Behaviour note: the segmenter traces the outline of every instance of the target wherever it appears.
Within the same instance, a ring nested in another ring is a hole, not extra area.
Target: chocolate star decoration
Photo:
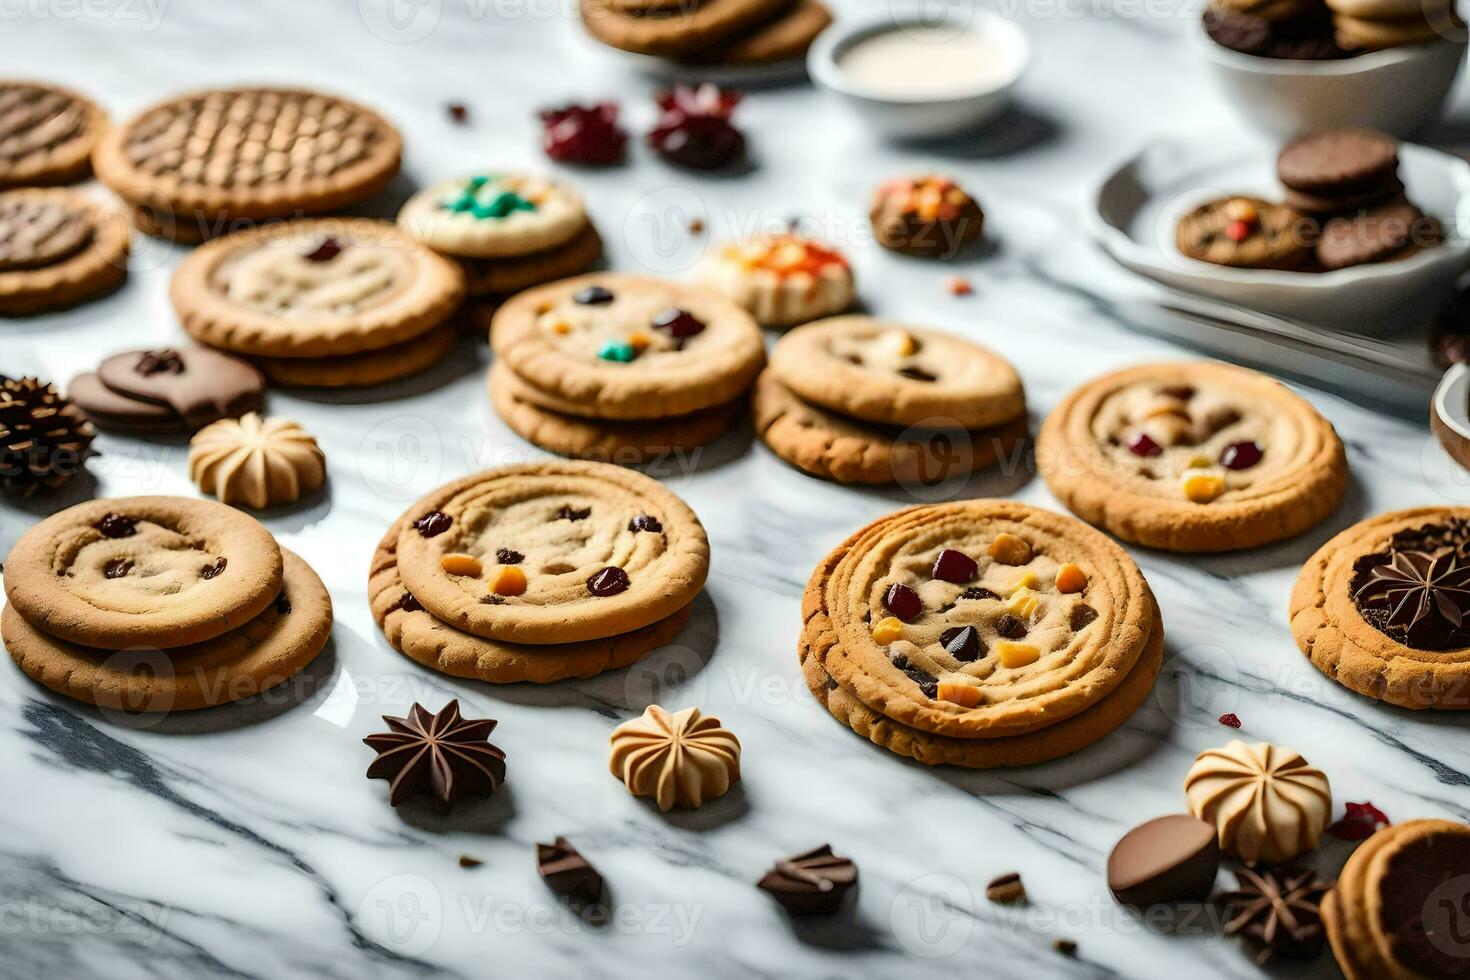
[[[462,799],[490,795],[504,780],[506,772],[505,754],[487,740],[498,723],[493,720],[466,720],[460,714],[459,701],[453,700],[435,715],[416,703],[406,718],[383,716],[391,731],[364,737],[363,742],[379,753],[367,771],[368,778],[390,780],[389,801],[395,808],[405,800],[430,794],[446,806]]]
[[[1218,896],[1231,917],[1224,927],[1226,936],[1242,935],[1259,948],[1257,963],[1264,964],[1274,956],[1305,958],[1317,955],[1322,948],[1325,936],[1321,918],[1321,901],[1331,886],[1309,869],[1290,868],[1277,870],[1256,871],[1245,869],[1237,870],[1237,890]]]
[[[1435,555],[1421,551],[1396,551],[1390,553],[1387,560],[1368,569],[1366,579],[1358,588],[1354,598],[1363,606],[1385,612],[1388,627],[1405,631],[1411,640],[1426,633],[1462,629],[1470,617],[1470,565],[1449,550]]]
[[[798,914],[834,912],[841,904],[844,896],[857,883],[858,871],[851,859],[834,855],[830,845],[823,845],[814,850],[780,861],[758,882],[758,887],[772,895],[789,912]]]

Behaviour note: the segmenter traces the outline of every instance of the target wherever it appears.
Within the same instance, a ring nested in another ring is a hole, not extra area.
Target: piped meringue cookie
[[[325,457],[315,438],[296,422],[285,418],[266,418],[252,411],[238,419],[222,419],[199,430],[190,441],[189,475],[204,493],[215,495],[220,502],[233,505],[244,504],[257,509],[291,503],[320,488],[326,480]]]
[[[848,260],[837,251],[792,233],[723,246],[703,262],[695,274],[702,284],[718,291],[748,310],[764,328],[785,328],[843,312],[855,301],[854,277]]]
[[[662,812],[677,805],[696,809],[706,801],[724,795],[739,778],[740,743],[733,733],[721,727],[720,720],[693,707],[671,713],[657,705],[650,705],[642,716],[620,725],[611,736],[610,769],[635,796],[652,796]]]
[[[1273,863],[1287,861],[1315,848],[1330,819],[1332,801],[1328,778],[1319,770],[1309,765],[1296,750],[1263,743],[1250,744],[1235,739],[1224,747],[1201,752],[1185,780],[1188,808],[1193,815],[1216,826],[1221,849],[1247,861]]]

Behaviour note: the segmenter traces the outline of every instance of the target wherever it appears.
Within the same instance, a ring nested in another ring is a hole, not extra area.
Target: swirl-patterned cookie
[[[519,173],[490,173],[442,181],[418,193],[405,204],[398,216],[398,223],[415,238],[439,252],[468,259],[502,258],[522,256],[564,245],[586,229],[588,222],[581,196],[567,184],[547,178]]]
[[[124,217],[76,192],[64,189],[22,189],[0,192],[0,315],[25,315],[64,308],[115,290],[126,278],[131,233]]]
[[[17,542],[6,559],[4,584],[8,600],[27,621],[60,640],[114,651],[134,646],[169,648],[207,641],[242,625],[271,605],[281,590],[282,564],[280,548],[261,523],[231,507],[208,501],[171,497],[138,497],[91,501],[68,508],[34,525]]]
[[[748,313],[709,290],[645,277],[596,273],[533,289],[512,298],[493,317],[491,339],[497,356],[528,384],[524,397],[556,412],[610,419],[646,419],[685,415],[731,402],[745,392],[764,362],[765,352],[759,329]]]
[[[641,474],[605,464],[558,460],[491,470],[438,490],[414,504],[397,541],[398,570],[405,588],[433,617],[462,631],[495,640],[529,644],[559,644],[604,638],[637,630],[675,614],[693,600],[707,576],[709,549],[704,529],[690,508],[657,482]]]
[[[47,83],[6,80],[0,82],[0,188],[68,183],[85,177],[90,170],[91,153],[107,127],[107,116],[95,103],[75,92]]]
[[[837,251],[792,233],[723,246],[702,263],[696,275],[701,282],[750,311],[763,327],[784,328],[840,313],[851,307],[855,298],[854,276],[848,260]]]
[[[771,370],[781,382],[805,400],[855,418],[890,425],[975,429],[1012,421],[1026,413],[1020,377],[1009,363],[986,349],[954,335],[934,330],[917,329],[864,316],[845,316],[822,320],[794,329],[780,339],[771,353]]]
[[[1179,362],[1134,367],[1093,380],[1069,395],[1045,421],[1037,441],[1037,465],[1052,491],[1078,516],[1130,542],[1179,552],[1214,552],[1255,547],[1293,536],[1319,523],[1335,510],[1347,483],[1346,452],[1330,422],[1282,384],[1256,372],[1216,362]]]
[[[1133,561],[1107,537],[1073,519],[1009,501],[978,500],[911,508],[875,522],[852,538],[829,572],[814,577],[803,600],[808,620],[819,610],[831,626],[811,643],[826,672],[855,698],[882,716],[919,731],[961,740],[1029,735],[1086,712],[1115,691],[1162,635],[1162,625],[1152,593]]]
[[[457,265],[424,247],[390,223],[365,219],[323,218],[243,231],[210,242],[187,256],[174,274],[170,296],[186,331],[204,343],[249,354],[286,358],[303,358],[360,353],[412,340],[444,322],[456,309],[464,293],[463,275]]]
[[[149,108],[109,132],[98,144],[93,160],[99,179],[127,201],[182,225],[192,238],[229,232],[237,221],[310,215],[348,207],[385,188],[399,168],[403,141],[391,124],[368,108],[334,96],[289,88],[240,88],[198,92],[174,98]]]

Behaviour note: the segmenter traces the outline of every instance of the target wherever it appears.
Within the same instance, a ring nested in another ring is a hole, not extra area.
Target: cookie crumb
[[[697,217],[690,220],[688,228],[691,234],[700,235],[705,231],[705,224],[703,220]]]
[[[467,106],[462,103],[455,102],[448,105],[447,110],[452,121],[457,124],[463,124],[467,122],[469,113]]]
[[[1011,872],[996,877],[987,885],[985,895],[990,901],[998,903],[1018,903],[1026,901],[1027,897],[1025,888],[1019,873]]]
[[[1239,717],[1234,713],[1225,713],[1218,717],[1219,723],[1227,727],[1238,730],[1242,727],[1242,723]]]
[[[470,855],[461,855],[458,860],[459,866],[463,869],[471,869],[479,867],[485,862]]]
[[[1075,957],[1077,953],[1078,947],[1077,942],[1066,939],[1056,939],[1053,943],[1053,947],[1055,951],[1064,956]]]
[[[964,277],[958,276],[949,278],[947,287],[950,294],[959,297],[968,296],[974,294],[974,287],[970,280]]]

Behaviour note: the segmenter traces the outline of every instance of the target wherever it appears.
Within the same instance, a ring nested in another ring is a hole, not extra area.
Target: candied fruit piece
[[[525,593],[527,586],[527,579],[525,574],[518,566],[509,565],[500,567],[491,584],[491,592],[499,596],[518,596]]]
[[[1088,583],[1088,576],[1077,564],[1068,562],[1063,564],[1058,568],[1055,579],[1055,583],[1059,592],[1066,594],[1072,594],[1084,591]]]
[[[875,643],[881,646],[889,645],[900,638],[902,634],[902,622],[895,617],[887,617],[874,624],[872,631],[872,637]]]
[[[1013,534],[1002,532],[992,542],[989,549],[989,554],[991,558],[1002,564],[1014,566],[1024,565],[1031,560],[1033,554],[1031,546],[1023,539]]]
[[[559,162],[595,166],[608,166],[619,162],[624,155],[628,134],[618,126],[619,108],[615,102],[603,102],[592,106],[570,105],[541,112],[540,117],[544,128],[543,145],[548,156]]]
[[[953,680],[941,680],[938,685],[937,692],[937,700],[946,701],[967,708],[976,707],[981,701],[981,690],[977,685],[963,681]]]
[[[448,574],[462,576],[479,577],[482,572],[482,566],[480,561],[471,555],[458,553],[451,553],[443,555],[440,562],[442,570]]]
[[[1004,667],[1013,669],[1023,667],[1036,662],[1040,657],[1040,651],[1036,646],[1008,641],[1001,641],[996,644],[995,651],[999,660]]]

